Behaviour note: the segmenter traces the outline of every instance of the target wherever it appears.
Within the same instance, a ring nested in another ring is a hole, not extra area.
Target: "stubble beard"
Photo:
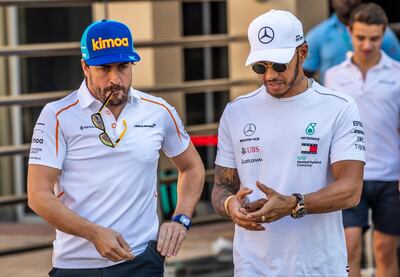
[[[127,102],[128,94],[131,86],[127,87],[126,87],[118,85],[114,85],[107,87],[103,89],[95,85],[94,83],[91,75],[89,75],[89,82],[91,87],[96,98],[103,102],[109,94],[109,93],[113,93],[118,92],[118,94],[111,97],[110,102],[109,100],[108,106],[119,106],[123,105]]]

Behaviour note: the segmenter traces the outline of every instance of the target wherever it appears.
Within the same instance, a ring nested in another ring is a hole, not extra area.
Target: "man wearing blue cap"
[[[177,254],[191,224],[191,217],[201,194],[204,178],[204,168],[197,152],[191,142],[175,109],[162,99],[131,88],[133,63],[139,61],[140,57],[134,48],[131,33],[128,27],[120,22],[104,20],[91,24],[85,31],[81,39],[82,67],[85,77],[79,89],[60,100],[47,104],[42,111],[34,128],[28,170],[28,194],[29,206],[38,214],[56,228],[56,238],[54,242],[53,267],[49,276],[163,276],[163,257]],[[160,228],[157,215],[157,167],[160,149],[166,154],[179,171],[178,184],[178,202],[172,221],[163,223]]]

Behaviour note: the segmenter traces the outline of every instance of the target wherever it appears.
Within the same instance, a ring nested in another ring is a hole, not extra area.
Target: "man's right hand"
[[[246,196],[252,193],[252,190],[248,188],[244,187],[243,186],[229,202],[228,204],[228,208],[232,221],[236,223],[238,225],[248,230],[257,231],[264,231],[265,227],[261,224],[257,223],[255,219],[249,219],[246,215],[246,214],[242,212],[242,208],[245,201]]]
[[[105,228],[97,225],[94,232],[91,236],[90,241],[93,243],[97,250],[102,256],[115,262],[126,260],[131,260],[135,258],[131,252],[131,248],[122,236],[122,235],[115,231],[109,228]]]

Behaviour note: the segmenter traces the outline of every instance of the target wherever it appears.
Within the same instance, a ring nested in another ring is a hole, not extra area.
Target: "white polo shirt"
[[[253,200],[266,196],[255,186],[257,180],[285,195],[296,193],[306,194],[320,190],[332,182],[331,164],[344,160],[357,160],[364,161],[364,150],[362,128],[355,102],[349,97],[327,89],[314,82],[309,89],[295,97],[277,99],[267,94],[264,86],[249,94],[239,97],[227,106],[220,121],[216,164],[225,167],[237,169],[242,186],[250,187],[253,191],[249,198]],[[249,231],[236,225],[234,241],[234,254],[235,276],[266,276],[270,277],[295,276],[347,276],[346,269],[347,262],[345,242],[341,211],[320,214],[309,214],[297,220],[287,216],[265,226],[265,231]]]
[[[34,129],[29,160],[29,164],[38,164],[60,169],[62,172],[55,187],[55,193],[66,206],[74,212],[90,221],[121,233],[133,250],[133,254],[137,255],[144,251],[148,241],[156,239],[159,225],[157,214],[157,168],[160,148],[168,157],[174,157],[180,154],[188,147],[189,138],[175,109],[162,99],[130,88],[127,102],[117,121],[107,107],[101,113],[108,134],[114,142],[124,129],[123,120],[127,122],[127,132],[115,149],[104,145],[98,137],[102,131],[94,127],[90,116],[98,111],[102,103],[94,98],[88,90],[84,81],[79,89],[58,101],[47,104],[42,111]],[[84,239],[57,230],[54,243],[53,266],[59,268],[99,268],[113,265],[116,263],[102,257],[97,251],[92,243]]]
[[[399,132],[400,124],[400,63],[390,58],[381,50],[381,58],[378,64],[369,69],[364,80],[362,74],[357,66],[353,64],[350,57],[342,63],[330,69],[326,74],[326,86],[349,95],[354,98],[359,108],[360,114],[363,120],[366,142],[366,164],[364,174],[364,180],[397,181],[400,177],[400,136]]]

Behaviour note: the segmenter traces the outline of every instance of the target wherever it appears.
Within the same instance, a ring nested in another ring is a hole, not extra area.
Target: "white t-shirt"
[[[255,185],[257,180],[283,194],[288,195],[295,193],[307,194],[322,189],[333,181],[330,164],[344,160],[357,160],[364,161],[364,146],[362,140],[362,125],[355,102],[349,97],[327,89],[314,82],[309,89],[295,97],[277,99],[266,93],[264,86],[249,94],[239,97],[227,106],[220,122],[216,164],[225,167],[238,169],[241,185],[254,189],[249,200],[254,200],[265,196]],[[234,254],[235,276],[308,276],[347,276],[346,271],[347,259],[341,211],[321,214],[309,214],[297,220],[287,216],[265,226],[265,232],[249,231],[236,225],[234,241]]]
[[[361,72],[357,66],[353,64],[350,57],[342,63],[330,69],[326,74],[326,86],[330,88],[347,94],[354,98],[359,108],[361,118],[363,119],[366,143],[366,165],[364,171],[364,180],[394,181],[399,180],[400,176],[400,136],[399,132],[400,124],[400,63],[390,58],[381,50],[381,58],[379,63],[369,69],[364,80]]]
[[[91,121],[91,115],[98,111],[102,103],[94,98],[88,90],[84,81],[79,89],[58,101],[47,104],[42,111],[35,126],[32,141],[29,163],[43,165],[59,169],[62,171],[54,192],[69,209],[88,220],[104,227],[111,228],[122,234],[132,249],[133,254],[137,255],[144,251],[148,241],[156,239],[158,231],[157,202],[157,168],[160,148],[168,157],[174,157],[180,154],[188,147],[189,138],[175,109],[162,99],[130,88],[127,102],[117,121],[107,107],[101,113],[108,134],[114,142],[124,130],[123,119],[127,124],[126,133],[116,148],[105,146],[98,137],[102,131],[96,128]],[[57,230],[54,243],[53,266],[59,268],[97,268],[115,265],[112,261],[102,257],[97,251],[92,243],[84,239]]]

